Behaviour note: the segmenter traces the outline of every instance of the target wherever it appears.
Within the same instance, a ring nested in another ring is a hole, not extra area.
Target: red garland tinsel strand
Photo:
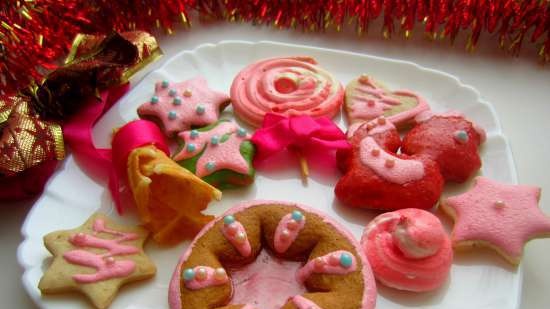
[[[194,12],[204,18],[251,22],[255,24],[265,24],[283,28],[298,28],[309,31],[322,31],[330,27],[341,29],[346,22],[353,24],[359,34],[367,32],[372,21],[383,17],[383,35],[389,37],[400,30],[408,38],[416,24],[422,23],[425,31],[431,38],[446,37],[453,41],[461,31],[469,33],[467,48],[474,49],[482,33],[497,34],[502,48],[508,48],[512,54],[517,55],[523,42],[527,40],[534,44],[540,44],[539,55],[545,63],[550,61],[550,0],[321,0],[317,1],[305,0],[144,0],[4,0],[0,7],[0,93],[11,93],[33,82],[39,82],[45,73],[56,68],[56,61],[67,53],[75,33],[108,33],[112,31],[139,30],[151,31],[158,28],[165,29],[169,34],[175,22],[189,25],[188,14]]]

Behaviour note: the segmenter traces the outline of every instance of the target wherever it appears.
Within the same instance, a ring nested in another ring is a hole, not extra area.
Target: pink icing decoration
[[[292,301],[297,308],[300,309],[322,309],[322,308],[318,306],[313,302],[299,295],[292,297]]]
[[[292,214],[286,214],[280,221],[276,229],[274,239],[274,247],[276,252],[281,253],[285,252],[289,248],[305,225],[306,216],[303,216],[301,221],[296,221],[292,219]],[[283,231],[289,232],[285,237]]]
[[[429,106],[423,98],[412,92],[405,90],[401,90],[393,92],[387,92],[383,89],[376,86],[374,82],[367,76],[361,76],[357,85],[356,92],[350,99],[349,110],[349,116],[352,121],[369,121],[382,115],[387,111],[401,104],[399,100],[391,95],[407,96],[415,98],[418,103],[414,108],[407,110],[389,117],[388,120],[399,125],[413,119],[417,114],[429,109]]]
[[[417,115],[414,119],[416,123],[421,123],[427,121],[435,116],[446,117],[459,117],[468,120],[472,124],[473,128],[478,134],[480,138],[480,142],[483,143],[486,141],[487,135],[485,130],[481,127],[475,123],[465,118],[465,117],[461,112],[453,110],[440,114],[435,113],[429,110],[421,113]]]
[[[247,236],[246,231],[241,223],[237,221],[235,221],[229,225],[223,225],[222,230],[223,234],[226,238],[239,252],[243,257],[248,257],[251,253],[251,246]],[[244,242],[239,242],[236,237],[240,233],[244,233],[245,237]]]
[[[289,297],[300,294],[305,293],[306,289],[303,285],[295,280],[296,271],[300,268],[301,264],[300,262],[285,260],[274,256],[266,250],[262,250],[256,258],[254,262],[229,271],[234,289],[234,293],[230,304],[253,304],[260,309],[280,309],[287,301]]]
[[[344,91],[340,83],[329,73],[317,66],[315,59],[304,57],[297,57],[293,58],[276,58],[259,61],[250,65],[241,71],[234,79],[231,88],[231,95],[233,107],[238,116],[253,126],[260,126],[266,113],[273,113],[287,117],[305,115],[315,117],[332,117],[337,114],[343,101]]]
[[[355,271],[357,267],[357,263],[354,255],[347,251],[342,250],[338,250],[316,258],[309,261],[297,272],[297,280],[300,282],[304,282],[312,273],[329,274],[345,275]],[[351,266],[347,268],[344,267],[339,264],[339,258],[342,253],[346,253],[350,255],[352,260]]]
[[[485,177],[476,177],[474,186],[467,192],[457,196],[450,197],[443,201],[444,207],[452,209],[455,214],[455,223],[452,234],[453,245],[464,241],[484,241],[498,248],[511,259],[518,262],[522,254],[524,244],[530,239],[550,234],[550,219],[537,207],[541,191],[539,187],[520,185],[513,185],[500,183]]]
[[[427,211],[409,208],[382,214],[369,223],[364,232],[361,243],[372,267],[377,279],[388,286],[399,289],[419,292],[432,290],[441,286],[447,278],[451,267],[453,256],[450,239],[445,232],[439,219]]]
[[[165,132],[169,135],[188,129],[192,126],[203,126],[211,124],[217,121],[219,117],[221,107],[231,99],[226,94],[209,89],[207,81],[202,77],[198,77],[179,83],[169,83],[168,87],[163,88],[160,82],[155,84],[155,94],[158,98],[158,103],[154,104],[150,102],[143,103],[138,109],[139,116],[149,116],[156,117],[162,122]],[[171,110],[177,113],[176,119],[170,119],[168,115]],[[200,105],[205,108],[203,113],[197,113],[197,107]],[[172,104],[177,96],[182,101],[179,105]],[[177,93],[173,96],[168,95],[171,88]]]
[[[229,281],[228,275],[222,280],[217,279],[214,277],[215,269],[211,267],[205,266],[198,266],[193,268],[196,274],[199,269],[202,268],[206,270],[206,277],[202,280],[198,280],[196,275],[194,279],[185,282],[185,287],[191,290],[196,290],[205,288],[213,286],[217,286],[222,285]]]
[[[121,244],[123,242],[137,239],[138,235],[134,233],[125,233],[109,229],[105,227],[105,223],[103,219],[95,219],[93,226],[94,235],[91,235],[80,233],[70,236],[69,240],[75,247],[88,247],[104,249],[109,252],[102,254],[97,254],[87,251],[78,249],[69,251],[63,254],[64,259],[70,263],[97,269],[95,274],[79,274],[73,275],[73,279],[79,283],[93,283],[117,277],[124,277],[130,275],[135,269],[135,262],[130,260],[117,260],[113,259],[114,256],[127,255],[139,253],[139,249],[133,246]],[[115,239],[104,239],[94,236],[95,234],[103,232],[117,236]]]
[[[376,286],[372,272],[369,263],[360,246],[354,236],[341,225],[327,216],[323,213],[313,208],[295,203],[269,200],[254,200],[241,203],[233,207],[217,219],[210,222],[201,230],[180,258],[170,281],[168,297],[169,303],[171,309],[192,309],[187,307],[183,307],[181,302],[180,291],[182,266],[190,255],[197,241],[219,221],[226,215],[234,215],[239,212],[255,206],[273,204],[281,204],[296,207],[303,211],[316,214],[338,231],[342,235],[352,244],[359,255],[362,263],[362,267],[361,272],[363,276],[364,286],[362,304],[359,309],[374,309],[376,302]]]
[[[365,126],[368,128],[367,133],[372,136],[373,135],[396,129],[395,125],[384,117],[380,115],[380,117],[367,122],[357,122],[350,125],[346,134],[347,138],[351,138],[360,127]],[[385,119],[382,121],[378,120],[380,119]]]
[[[178,161],[190,158],[199,154],[206,148],[197,162],[196,167],[196,176],[201,177],[209,175],[219,170],[226,169],[245,174],[249,172],[249,166],[247,162],[240,152],[240,146],[243,141],[250,140],[250,136],[247,132],[243,137],[236,133],[239,127],[236,123],[228,121],[221,121],[217,126],[208,131],[199,131],[198,136],[191,138],[191,131],[180,132],[179,137],[183,139],[186,145],[191,143],[195,145],[195,151],[189,151],[185,146],[179,153],[175,155],[174,160]],[[220,138],[226,134],[230,134],[229,138],[224,142],[220,142],[216,145],[211,144],[211,139],[214,135]],[[213,162],[214,166],[211,170],[206,167],[208,162]]]
[[[361,141],[360,148],[360,158],[363,164],[364,164],[374,171],[377,175],[392,183],[403,184],[420,179],[424,176],[424,166],[422,162],[417,160],[404,160],[390,154],[380,147],[372,137],[366,137]],[[376,157],[372,152],[373,150],[378,150]],[[393,162],[391,166],[388,166],[388,161]]]
[[[254,306],[247,304],[240,309],[256,309]]]

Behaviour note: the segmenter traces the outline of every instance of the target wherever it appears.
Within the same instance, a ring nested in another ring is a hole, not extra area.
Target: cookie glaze
[[[524,244],[532,238],[550,237],[550,219],[538,207],[541,189],[535,186],[515,185],[500,183],[485,177],[476,177],[474,186],[468,191],[462,194],[444,199],[441,204],[443,211],[452,217],[455,222],[451,237],[454,247],[473,247],[477,244],[490,247],[496,250],[512,264],[519,264],[522,255]]]
[[[345,275],[356,270],[357,264],[355,256],[350,252],[339,250],[313,259],[307,262],[297,273],[297,278],[299,282],[304,282],[312,273]]]
[[[399,126],[411,121],[420,113],[430,109],[425,99],[414,93],[406,90],[390,91],[381,87],[370,77],[366,75],[361,75],[356,81],[352,81],[347,87],[346,100],[346,108],[350,122],[362,122],[371,120],[385,115],[390,121]],[[402,108],[402,97],[409,97],[417,102],[415,106],[400,111],[396,110]]]
[[[453,253],[450,240],[443,228],[439,219],[429,212],[418,209],[409,208],[381,214],[368,224],[364,231],[361,241],[364,251],[371,264],[376,278],[385,285],[396,289],[420,292],[434,290],[441,286],[447,279],[453,259]]]
[[[289,57],[287,58],[274,58],[259,61],[248,66],[239,73],[233,81],[230,92],[234,110],[237,116],[253,126],[259,127],[266,113],[273,113],[287,117],[292,116],[306,115],[314,117],[326,116],[331,117],[337,114],[343,101],[344,93],[343,87],[330,73],[319,67],[313,58],[305,57]]]
[[[222,233],[226,238],[238,251],[242,256],[246,257],[250,256],[251,252],[251,246],[247,236],[246,230],[244,228],[242,224],[234,219],[233,216],[225,216],[224,219],[224,224],[222,228]]]
[[[299,212],[295,212],[297,213],[292,213],[285,216],[281,219],[276,229],[274,237],[274,247],[276,252],[281,253],[285,252],[289,248],[305,225],[305,217]]]
[[[392,183],[403,184],[420,179],[424,176],[424,164],[420,161],[411,159],[407,160],[401,159],[390,154],[380,147],[372,137],[368,136],[362,140],[360,146],[360,158],[363,163],[374,171],[379,176]]]
[[[152,118],[160,123],[166,135],[170,136],[195,126],[203,126],[211,124],[218,120],[220,113],[229,103],[230,98],[226,94],[216,91],[210,89],[205,78],[201,77],[196,77],[179,83],[175,83],[167,81],[157,82],[155,86],[155,95],[147,102],[142,104],[137,111],[140,117],[145,118]]]
[[[195,174],[199,177],[204,177],[224,169],[230,170],[242,174],[248,174],[250,168],[249,164],[240,152],[240,148],[242,143],[250,140],[250,135],[235,123],[231,121],[220,121],[218,124],[209,130],[191,130],[182,132],[178,135],[185,143],[181,151],[174,156],[175,161],[185,160],[195,156],[200,155],[195,166]],[[225,135],[228,139],[222,140]]]
[[[134,246],[122,244],[122,242],[135,240],[139,236],[134,233],[126,233],[106,228],[104,219],[96,219],[93,224],[93,235],[79,233],[71,235],[69,241],[75,246],[81,248],[85,248],[89,247],[107,250],[107,252],[102,254],[98,254],[82,249],[71,250],[63,254],[64,259],[73,264],[89,267],[96,269],[96,273],[90,274],[77,274],[73,275],[73,279],[77,282],[82,283],[93,283],[106,280],[117,277],[117,278],[129,276],[135,270],[136,266],[135,262],[131,260],[124,260],[114,259],[115,256],[128,255],[139,253],[139,249]],[[112,239],[106,239],[97,237],[97,233],[107,233],[116,237]]]

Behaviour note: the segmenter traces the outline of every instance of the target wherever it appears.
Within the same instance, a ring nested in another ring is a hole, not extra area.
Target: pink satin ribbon
[[[120,176],[125,175],[126,159],[132,149],[146,145],[152,144],[168,154],[168,148],[163,136],[158,127],[149,121],[141,120],[133,121],[119,129],[113,140],[114,150],[95,148],[92,137],[92,128],[97,121],[128,89],[128,83],[101,93],[99,98],[92,98],[82,107],[80,111],[68,120],[63,127],[65,143],[69,146],[76,161],[87,174],[99,180],[109,179],[108,186],[119,214],[123,212],[120,194]]]
[[[255,163],[259,163],[280,152],[286,149],[292,151],[297,152],[308,160],[321,165],[334,166],[335,162],[334,152],[338,149],[347,149],[351,147],[344,134],[329,118],[325,117],[314,118],[307,116],[288,117],[272,114],[267,114],[264,118],[262,127],[253,134],[252,141],[256,145],[257,152],[255,158]]]

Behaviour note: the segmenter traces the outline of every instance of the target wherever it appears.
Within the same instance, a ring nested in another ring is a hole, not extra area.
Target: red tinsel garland
[[[399,30],[408,37],[416,24],[423,23],[425,31],[431,37],[448,37],[452,42],[462,30],[469,33],[467,49],[475,48],[482,32],[498,34],[501,47],[507,46],[513,55],[517,55],[526,36],[531,43],[540,45],[539,54],[544,61],[550,61],[550,1],[544,0],[321,0],[222,0],[63,0],[4,0],[0,7],[0,93],[11,93],[33,82],[39,82],[44,74],[56,67],[56,60],[67,52],[76,33],[108,33],[114,30],[143,30],[150,31],[156,28],[164,28],[169,34],[176,21],[189,25],[188,14],[197,11],[201,17],[251,22],[285,28],[299,28],[311,31],[321,31],[331,27],[341,29],[347,21],[354,24],[358,33],[366,32],[371,21],[383,17],[384,36],[388,37]]]

